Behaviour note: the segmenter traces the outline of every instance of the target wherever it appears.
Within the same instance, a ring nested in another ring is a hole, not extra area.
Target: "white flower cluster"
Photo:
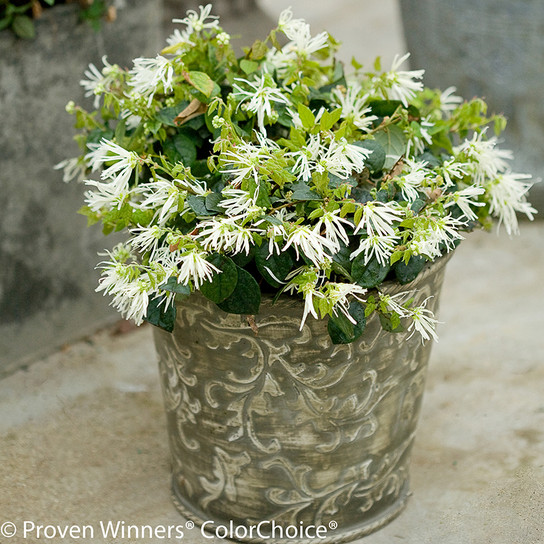
[[[455,149],[456,155],[466,156],[468,172],[473,176],[474,182],[490,194],[491,198],[490,207],[490,213],[499,217],[499,225],[503,224],[508,234],[520,234],[516,212],[522,213],[531,219],[537,212],[526,199],[527,193],[533,183],[529,181],[530,175],[511,172],[508,161],[514,157],[510,150],[505,150],[497,148],[497,137],[484,139],[485,131],[478,134],[476,132],[471,139],[466,141]]]
[[[280,15],[278,28],[288,40],[284,47],[249,53],[240,65],[229,45],[230,36],[222,31],[208,4],[176,21],[186,26],[168,38],[168,47],[154,58],[137,58],[129,71],[103,61],[102,71],[90,64],[81,83],[88,97],[94,96],[94,108],[109,106],[120,118],[116,131],[72,105],[91,133],[103,136],[87,141],[84,156],[62,162],[67,179],[84,169],[100,173],[99,179],[87,179],[85,198],[89,216],[113,230],[119,226],[130,230],[128,245],[115,248],[104,263],[100,290],[113,296],[112,303],[127,317],[142,322],[152,301],[159,298],[164,308],[173,303],[174,291],[163,286],[174,278],[176,291],[195,291],[223,272],[213,254],[248,262],[257,251],[270,262],[286,255],[293,261],[290,271],[283,275],[271,264],[263,269],[279,288],[304,298],[303,326],[307,317],[342,316],[355,325],[350,303],[365,303],[368,292],[350,273],[351,263],[383,270],[385,275],[399,260],[408,263],[412,257],[431,261],[454,249],[466,231],[493,214],[510,234],[519,232],[516,212],[532,217],[536,210],[525,200],[531,177],[510,171],[511,152],[497,148],[497,138],[488,136],[482,127],[454,147],[448,139],[467,115],[453,87],[434,94],[432,108],[424,101],[423,70],[401,70],[409,55],[396,56],[389,71],[346,76],[338,73],[338,64],[321,62],[335,46],[326,31],[312,37],[309,25],[287,9]],[[376,288],[383,310],[410,321],[408,331],[425,339],[436,339],[435,320],[425,302],[412,307],[409,294],[388,295]],[[194,67],[198,53],[203,67],[213,64],[209,75]]]

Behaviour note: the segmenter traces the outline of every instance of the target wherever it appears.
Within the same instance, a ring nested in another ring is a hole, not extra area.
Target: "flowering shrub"
[[[378,313],[384,329],[419,333],[423,339],[436,338],[435,319],[424,303],[414,307],[411,289],[392,297],[379,288],[385,280],[409,284],[427,263],[454,249],[467,231],[480,227],[489,228],[494,215],[510,235],[519,231],[515,212],[536,213],[524,197],[530,185],[529,176],[511,172],[507,165],[512,152],[497,148],[497,136],[505,125],[502,116],[487,117],[483,100],[462,101],[451,88],[441,93],[422,86],[423,70],[404,71],[400,68],[407,56],[395,59],[390,71],[382,71],[379,60],[369,72],[354,60],[349,76],[334,56],[338,43],[325,32],[312,37],[309,26],[286,9],[266,41],[257,41],[238,59],[208,5],[178,21],[184,27],[169,38],[167,47],[154,58],[137,58],[129,71],[103,60],[102,70],[91,65],[82,84],[95,103],[92,113],[71,103],[67,111],[76,115],[82,156],[62,162],[67,180],[90,171],[101,175],[87,180],[86,205],[82,210],[91,223],[102,222],[105,233],[128,229],[131,238],[107,253],[98,290],[113,296],[113,306],[140,324],[144,319],[172,331],[175,318],[175,300],[198,290],[227,313],[257,315],[262,293],[298,295],[305,301],[301,328],[307,318],[329,318],[329,331],[334,343],[349,343],[361,335],[369,314]]]

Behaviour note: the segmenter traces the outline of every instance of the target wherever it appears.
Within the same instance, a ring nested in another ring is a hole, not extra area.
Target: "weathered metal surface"
[[[382,331],[378,318],[370,318],[362,338],[351,345],[331,345],[325,321],[309,319],[300,331],[301,301],[283,297],[275,304],[265,299],[256,321],[259,330],[257,337],[243,317],[224,313],[202,296],[194,295],[179,306],[176,326],[173,335],[157,329],[154,335],[159,355],[173,464],[173,487],[176,506],[185,515],[200,524],[210,519],[219,524],[254,525],[264,520],[274,520],[278,524],[300,526],[338,524],[335,531],[328,530],[325,542],[344,542],[376,530],[400,513],[408,496],[408,464],[419,412],[431,344],[405,332],[394,334]],[[433,295],[429,307],[436,310],[447,257],[428,267],[413,283],[406,286],[390,285],[388,291],[417,289],[416,302]]]

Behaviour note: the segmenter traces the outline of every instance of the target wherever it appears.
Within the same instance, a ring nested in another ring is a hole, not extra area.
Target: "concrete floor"
[[[423,408],[411,465],[412,496],[405,511],[386,528],[360,541],[366,544],[534,544],[544,542],[544,280],[544,223],[522,223],[522,237],[510,239],[505,235],[474,233],[462,244],[448,266],[441,306],[440,342],[434,345]],[[101,537],[100,521],[157,526],[181,525],[186,535],[181,541],[196,544],[221,541],[203,539],[198,529],[187,529],[171,503],[169,492],[169,453],[150,326],[135,330],[119,328],[99,332],[0,381],[0,534],[0,544],[24,544],[42,542],[91,544],[180,542],[180,539],[114,539]],[[334,3],[299,0],[292,2],[296,15],[305,13],[316,32],[326,27],[345,41],[344,59],[354,54],[367,64],[381,51],[385,62],[404,49],[395,1],[364,0],[365,14],[354,10],[364,5],[358,0],[338,0]],[[35,529],[24,535],[25,520],[40,525],[89,525],[94,531],[92,538],[38,537]],[[391,31],[370,41],[364,51],[358,51],[360,34],[342,35],[339,14],[358,16],[357,33],[386,26]],[[288,3],[282,0],[259,0],[262,7],[273,17]],[[18,532],[11,538],[6,537],[12,527],[5,522],[13,523]]]
[[[463,242],[448,266],[441,307],[440,341],[433,348],[426,392],[411,467],[413,494],[404,513],[384,529],[362,540],[366,544],[425,544],[534,544],[544,541],[544,367],[543,363],[544,297],[544,223],[523,224],[519,239],[476,232]],[[1,544],[39,542],[32,531],[23,539],[24,520],[43,525],[91,525],[98,533],[100,521],[115,520],[128,524],[175,525],[184,523],[171,504],[169,494],[169,454],[150,326],[127,331],[104,330],[0,382],[0,527],[6,520],[15,524],[20,533],[11,540],[0,538]],[[200,544],[206,542],[197,529],[187,530],[183,543]],[[96,534],[87,544],[110,544],[114,541]],[[82,542],[56,537],[54,543]],[[145,542],[127,539],[114,542]],[[168,539],[155,542],[180,542]]]

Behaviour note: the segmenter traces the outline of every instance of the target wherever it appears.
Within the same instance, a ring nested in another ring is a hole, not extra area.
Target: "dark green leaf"
[[[224,211],[223,208],[219,207],[219,203],[223,200],[223,196],[219,193],[212,192],[207,195],[206,194],[205,203],[206,208],[210,211],[219,212],[217,213]]]
[[[351,271],[352,263],[350,259],[350,255],[352,250],[342,242],[340,242],[340,247],[339,251],[332,256],[333,260],[333,268],[337,272],[346,277],[351,278]]]
[[[169,161],[173,163],[181,162],[186,166],[190,166],[196,157],[196,149],[190,140],[185,140],[186,136],[178,134],[174,137],[167,140],[163,143],[163,149]],[[188,142],[189,141],[188,147],[184,148],[183,144]],[[179,151],[183,151],[183,154]]]
[[[422,270],[427,262],[425,258],[421,256],[416,256],[412,255],[407,264],[401,260],[396,262],[393,267],[398,281],[402,284],[408,283],[414,280]]]
[[[321,197],[308,186],[304,181],[301,180],[291,185],[291,189],[293,192],[291,199],[294,200],[304,201],[313,200],[321,200]]]
[[[406,143],[406,138],[402,129],[396,125],[392,125],[375,133],[375,140],[381,145],[385,152],[386,156],[383,168],[389,170],[393,167],[400,157],[405,153]]]
[[[177,278],[175,277],[170,277],[165,283],[159,286],[159,288],[167,291],[183,295],[189,295],[191,292],[190,288],[187,285],[178,283]]]
[[[191,168],[191,172],[195,177],[199,178],[203,178],[211,173],[210,172],[208,167],[207,160],[201,159],[202,160],[197,160],[192,163]]]
[[[425,207],[426,203],[424,200],[420,199],[416,199],[412,204],[410,208],[413,212],[417,214],[418,213]]]
[[[353,144],[370,151],[371,151],[369,157],[365,160],[365,164],[372,173],[381,171],[383,169],[386,158],[386,153],[384,149],[377,140],[368,140],[358,141]]]
[[[394,114],[397,109],[403,105],[400,100],[373,100],[368,103],[371,110],[369,114],[381,117],[389,117]]]
[[[373,100],[375,101],[370,101],[368,105],[371,109],[371,114],[380,117],[388,117],[392,116],[399,107],[404,107],[400,100]],[[408,105],[406,109],[409,115],[413,118],[419,119],[421,115],[419,111],[416,107],[412,105]]]
[[[289,252],[283,252],[278,255],[274,254],[270,255],[268,253],[268,244],[264,244],[256,250],[255,259],[256,265],[259,271],[268,283],[274,287],[280,287],[281,285],[274,277],[281,282],[284,282],[287,276],[294,266],[294,261]]]
[[[176,135],[173,139],[174,145],[176,150],[179,154],[181,162],[186,166],[190,166],[196,159],[197,151],[194,143],[189,137],[181,133]]]
[[[354,260],[352,264],[351,275],[356,283],[365,288],[372,288],[382,284],[390,269],[390,264],[382,265],[373,257],[365,266],[364,262],[365,258],[363,254],[359,254]]]
[[[435,168],[441,166],[441,162],[439,158],[434,155],[434,154],[428,151],[426,151],[417,158],[418,161],[426,161],[429,168]]]
[[[12,17],[8,16],[5,16],[0,18],[0,31],[5,29],[9,27],[11,25],[12,21]]]
[[[238,280],[235,288],[233,292],[228,298],[217,306],[225,312],[236,314],[247,315],[256,315],[259,310],[261,299],[261,293],[259,285],[250,273],[243,269],[238,267],[237,269],[238,275]]]
[[[167,107],[160,110],[156,115],[156,119],[160,121],[163,124],[174,127],[177,126],[174,122],[175,117],[189,105],[189,101],[183,101],[172,107]]]
[[[187,202],[192,210],[196,213],[197,216],[209,216],[210,213],[206,206],[205,196],[189,195],[187,197]]]
[[[215,253],[206,259],[213,265],[218,268],[222,272],[214,274],[211,281],[204,282],[200,288],[200,290],[205,297],[216,303],[220,303],[232,295],[238,281],[238,271],[236,265],[229,257]]]
[[[352,342],[359,338],[362,334],[366,325],[365,308],[359,301],[354,301],[350,304],[349,313],[355,319],[356,324],[351,323],[345,315],[341,313],[337,316],[333,316],[329,318],[328,327],[328,331],[332,341],[335,344],[347,344]]]
[[[356,188],[352,189],[351,196],[353,198],[358,202],[363,204],[370,201],[374,200],[371,193],[367,189],[363,189],[359,187],[354,187]]]
[[[264,180],[260,180],[259,186],[259,190],[255,204],[260,207],[268,209],[272,206],[269,196],[270,190],[269,184]]]
[[[254,259],[256,250],[255,246],[251,246],[248,255],[242,252],[232,256],[233,260],[238,267],[244,267]]]
[[[22,15],[18,15],[13,18],[12,26],[13,30],[18,37],[25,39],[31,39],[35,38],[35,27],[33,22],[28,16]]]
[[[144,319],[148,322],[168,332],[172,332],[174,328],[176,317],[176,308],[173,302],[169,307],[165,308],[162,297],[156,297],[149,301],[147,314]]]

